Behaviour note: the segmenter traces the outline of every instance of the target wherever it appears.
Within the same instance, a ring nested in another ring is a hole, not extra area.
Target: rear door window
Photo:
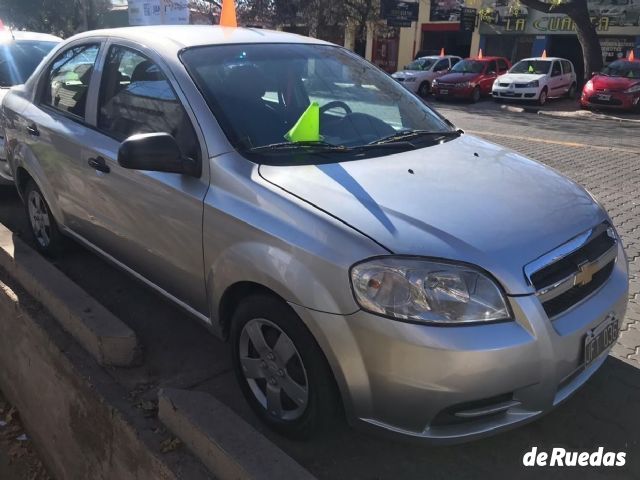
[[[86,44],[72,47],[61,53],[52,63],[46,76],[46,83],[43,88],[41,104],[55,109],[61,112],[80,119],[84,119],[90,83],[100,46],[99,44]]]

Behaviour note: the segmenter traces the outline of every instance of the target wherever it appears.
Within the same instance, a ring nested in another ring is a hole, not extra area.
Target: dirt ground
[[[35,451],[33,446],[20,421],[19,413],[8,402],[0,391],[0,480],[53,480],[46,470]]]

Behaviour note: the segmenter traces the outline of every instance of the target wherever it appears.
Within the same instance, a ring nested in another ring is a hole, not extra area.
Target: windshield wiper
[[[306,142],[284,142],[265,145],[252,148],[248,151],[254,152],[300,150],[310,151],[328,151],[345,152],[349,151],[349,148],[341,145],[337,145],[322,141],[308,141]]]
[[[408,131],[401,131],[371,143],[368,145],[381,145],[406,141],[411,138],[428,137],[433,137],[434,140],[439,140],[441,139],[460,136],[463,132],[462,130],[456,130],[440,132],[436,131],[418,130],[410,130]]]

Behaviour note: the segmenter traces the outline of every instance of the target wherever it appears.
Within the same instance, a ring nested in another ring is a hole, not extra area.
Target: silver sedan
[[[235,372],[246,399],[265,422],[283,433],[301,437],[331,423],[342,410],[352,425],[438,443],[468,440],[533,420],[565,400],[601,366],[617,337],[627,304],[627,259],[606,211],[583,188],[537,162],[463,133],[385,74],[347,50],[325,42],[284,33],[259,30],[184,26],[131,28],[84,33],[63,43],[22,87],[12,90],[2,103],[6,122],[6,154],[38,247],[47,255],[61,254],[67,236],[77,240],[134,275],[205,323],[215,334],[231,342]]]

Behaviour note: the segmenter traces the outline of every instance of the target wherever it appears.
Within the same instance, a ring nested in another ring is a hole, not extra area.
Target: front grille
[[[510,84],[508,83],[499,83],[499,86],[502,87],[509,87]]]
[[[406,80],[403,78],[397,78],[395,79],[399,82],[403,82]]]
[[[515,86],[517,88],[528,88],[529,86],[529,84],[525,83],[516,83]]]
[[[555,317],[588,297],[607,281],[613,270],[617,256],[617,242],[615,234],[609,224],[604,223],[549,253],[525,268],[528,277],[531,283],[535,288],[543,307],[549,318]],[[541,264],[537,270],[531,271],[532,265]]]
[[[441,88],[453,88],[458,84],[448,83],[443,83],[439,82],[438,85]]]

